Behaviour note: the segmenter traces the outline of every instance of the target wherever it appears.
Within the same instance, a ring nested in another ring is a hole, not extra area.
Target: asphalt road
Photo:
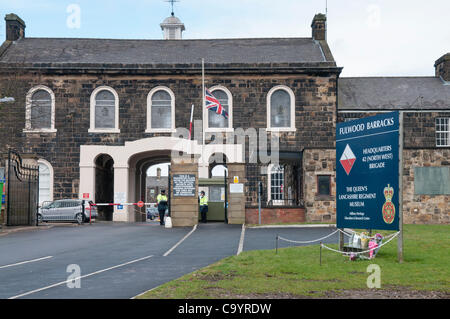
[[[320,238],[336,230],[332,228],[265,228],[259,229],[247,228],[242,232],[242,225],[226,225],[222,223],[201,224],[196,227],[173,228],[167,229],[155,223],[136,223],[132,224],[114,223],[96,223],[78,226],[61,225],[48,229],[13,233],[0,237],[0,298],[49,298],[53,299],[76,298],[109,298],[118,299],[131,298],[141,293],[213,263],[228,256],[235,255],[240,251],[259,249],[274,249],[277,235],[291,240],[302,241]],[[286,247],[300,244],[279,241],[279,247]],[[336,233],[323,242],[337,242],[338,237]]]

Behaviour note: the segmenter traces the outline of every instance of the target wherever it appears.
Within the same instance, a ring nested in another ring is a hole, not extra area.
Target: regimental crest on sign
[[[384,219],[385,223],[390,224],[393,222],[395,215],[395,207],[393,203],[392,204],[392,199],[394,194],[394,190],[388,183],[388,186],[384,188],[384,194],[386,201],[383,206],[382,209],[383,221]]]
[[[340,159],[340,162],[344,169],[348,176],[356,160],[356,158],[349,145],[350,144],[347,144],[343,153]]]

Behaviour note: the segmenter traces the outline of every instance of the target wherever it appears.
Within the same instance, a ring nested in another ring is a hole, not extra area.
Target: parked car
[[[84,222],[89,222],[90,214],[93,219],[97,217],[97,210],[96,206],[92,206],[93,202],[91,201],[76,199],[63,199],[45,203],[39,208],[38,215],[38,223],[53,221],[57,221],[76,222],[81,225]]]
[[[147,207],[146,209],[147,215],[147,219],[153,220],[159,217],[159,213],[157,207]]]

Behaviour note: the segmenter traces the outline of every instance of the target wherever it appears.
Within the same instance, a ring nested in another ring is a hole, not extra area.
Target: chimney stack
[[[19,17],[15,14],[11,13],[12,14],[8,14],[5,16],[6,26],[6,40],[9,41],[15,41],[21,38],[25,38],[25,30],[26,26],[24,21]]]
[[[435,69],[435,75],[436,77],[440,77],[445,81],[450,81],[450,53],[447,53],[444,55],[436,61],[434,65]]]
[[[326,18],[325,14],[318,13],[314,17],[311,25],[312,29],[312,38],[315,40],[326,40]]]

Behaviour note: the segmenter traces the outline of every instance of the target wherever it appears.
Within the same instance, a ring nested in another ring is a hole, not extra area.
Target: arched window
[[[268,98],[267,116],[268,130],[279,131],[295,131],[295,97],[292,91],[288,87],[282,86],[278,86],[271,89],[268,94]]]
[[[222,86],[216,86],[209,89],[209,90],[220,103],[225,110],[228,114],[228,118],[226,118],[222,115],[210,110],[206,110],[207,114],[207,130],[216,132],[217,131],[225,131],[233,129],[232,122],[232,96],[229,90]]]
[[[38,159],[39,171],[39,206],[44,202],[53,200],[53,169],[50,163],[42,159]]]
[[[156,87],[150,91],[147,100],[147,127],[146,131],[151,133],[156,132],[171,132],[175,131],[175,98],[173,92],[169,88],[165,87]]]
[[[108,133],[120,133],[119,127],[119,101],[118,96],[115,90],[105,85],[94,90],[91,96],[90,117],[90,127],[89,132]]]
[[[268,170],[269,175],[268,182],[268,198],[272,203],[274,205],[283,205],[285,197],[284,196],[284,181],[285,177],[284,170],[284,165],[269,165]]]
[[[55,99],[53,91],[49,88],[45,86],[36,86],[29,91],[26,97],[26,118],[25,131],[36,132],[56,132],[54,125],[55,121]]]
[[[217,165],[213,167],[211,171],[211,177],[225,177],[223,176],[227,175],[228,170],[226,166],[222,165]]]

